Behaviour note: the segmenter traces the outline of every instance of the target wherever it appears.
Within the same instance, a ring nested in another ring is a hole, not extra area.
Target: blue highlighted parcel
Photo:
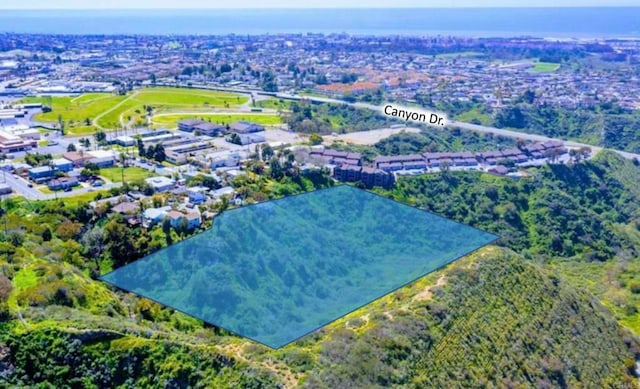
[[[495,240],[497,236],[347,185],[334,187],[225,211],[216,218],[211,229],[118,269],[102,277],[104,281],[273,348],[279,348]]]

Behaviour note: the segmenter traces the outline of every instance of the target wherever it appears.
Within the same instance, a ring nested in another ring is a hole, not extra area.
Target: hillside
[[[612,152],[602,152],[591,161],[570,166],[552,165],[529,171],[530,175],[519,180],[485,174],[448,172],[444,177],[434,176],[408,177],[399,181],[395,189],[383,194],[502,236],[498,243],[517,251],[532,261],[543,263],[554,271],[559,271],[577,287],[585,288],[599,297],[604,304],[611,309],[623,324],[640,334],[640,278],[640,167]]]
[[[524,386],[574,386],[578,381],[600,387],[614,384],[619,387],[632,387],[634,355],[640,351],[633,338],[621,330],[596,301],[554,276],[507,250],[489,247],[379,301],[284,349],[273,351],[246,341],[207,330],[179,315],[142,301],[136,302],[172,320],[176,328],[166,328],[167,323],[153,323],[141,317],[127,319],[124,313],[113,313],[114,318],[89,313],[82,309],[58,307],[30,308],[24,315],[28,328],[17,319],[3,326],[0,372],[11,384],[31,385],[44,381],[58,387],[131,387],[271,387],[300,385],[311,388],[408,386],[433,387],[479,383],[496,387],[518,382]],[[131,304],[136,300],[130,296],[118,296]]]
[[[612,153],[603,153],[591,161],[574,166],[545,166],[519,180],[475,173],[454,173],[403,178],[395,189],[379,193],[502,235],[498,245],[484,248],[280,350],[271,350],[136,296],[116,290],[95,279],[97,275],[186,237],[159,227],[149,232],[125,228],[120,216],[107,216],[83,203],[4,201],[6,230],[0,229],[0,375],[10,386],[97,387],[305,387],[316,388],[353,387],[433,387],[477,385],[491,387],[635,387],[635,361],[640,355],[638,343],[640,296],[640,222],[640,168]],[[297,181],[288,177],[281,182],[251,175],[238,182],[251,198],[279,196],[328,185],[323,179]]]

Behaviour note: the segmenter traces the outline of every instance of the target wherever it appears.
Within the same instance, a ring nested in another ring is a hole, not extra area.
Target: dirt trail
[[[413,297],[413,300],[420,301],[427,301],[431,299],[433,294],[432,295],[431,289],[436,286],[440,287],[446,284],[446,278],[443,274],[437,281],[435,285],[429,285],[425,287],[422,291]]]

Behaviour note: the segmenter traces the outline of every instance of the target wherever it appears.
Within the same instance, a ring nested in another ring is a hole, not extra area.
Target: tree
[[[309,139],[309,143],[312,145],[318,145],[322,143],[323,141],[323,137],[316,133],[314,133],[310,135]]]
[[[149,159],[153,159],[155,155],[155,147],[154,145],[150,145],[147,149],[144,156]]]
[[[64,135],[65,123],[65,122],[63,119],[61,114],[59,114],[57,119],[58,121],[58,127],[62,135]]]
[[[282,178],[284,175],[284,170],[281,164],[279,159],[275,157],[272,157],[269,162],[270,172],[270,177],[276,179]]]
[[[146,153],[145,152],[145,148],[143,140],[142,141],[141,137],[138,137],[137,142],[136,140],[137,144],[138,153],[140,157],[144,157]]]
[[[100,130],[98,130],[94,135],[94,139],[95,139],[97,144],[100,145],[104,145],[106,142],[106,134],[104,131]]]
[[[124,225],[124,219],[119,215],[114,217],[105,225],[104,230],[105,241],[108,242],[106,250],[113,262],[115,267],[119,267],[136,259],[137,254],[132,231]]]
[[[164,147],[162,144],[158,144],[155,148],[154,153],[154,159],[158,162],[164,162],[166,159],[166,155]]]
[[[239,145],[242,145],[242,141],[240,136],[238,134],[234,133],[233,133],[229,136],[228,141],[231,143]]]
[[[264,145],[263,145],[261,154],[262,156],[262,160],[267,161],[265,160],[269,160],[274,154],[274,151],[272,147],[270,145],[266,144]]]
[[[67,147],[67,152],[73,152],[77,151],[77,150],[74,144],[73,143],[69,143],[69,145]]]
[[[97,164],[90,162],[84,165],[84,169],[85,169],[89,171],[93,174],[96,175],[98,175],[100,171],[100,168]]]

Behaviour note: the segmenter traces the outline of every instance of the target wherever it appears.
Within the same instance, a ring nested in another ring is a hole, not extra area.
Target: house
[[[239,134],[248,134],[253,133],[265,131],[265,127],[255,123],[244,121],[237,121],[229,125],[230,131]]]
[[[174,186],[174,180],[167,177],[161,176],[157,176],[155,177],[148,178],[144,180],[153,188],[154,192],[165,192],[171,190]]]
[[[172,209],[169,205],[164,207],[156,208],[152,208],[146,209],[143,213],[143,219],[142,223],[145,228],[148,228],[161,221],[166,217],[167,213]]]
[[[212,197],[215,199],[219,199],[226,195],[226,196],[230,197],[234,195],[235,191],[233,187],[227,186],[228,187],[224,187],[214,190],[210,192]]]
[[[127,214],[131,214],[139,212],[140,208],[138,203],[136,202],[123,202],[113,206],[112,211],[123,215]]]
[[[207,198],[206,194],[209,190],[208,188],[201,186],[194,186],[196,187],[191,187],[187,189],[187,194],[190,202],[196,204],[201,204],[205,202]]]
[[[184,213],[175,210],[171,210],[165,215],[170,221],[172,227],[176,229],[181,228],[181,224],[184,220],[187,230],[191,230],[196,228],[200,226],[201,222],[201,218],[199,213],[195,212],[190,213],[185,215]]]
[[[58,178],[50,180],[47,185],[50,190],[60,190],[70,188],[79,185],[79,183],[77,179],[72,177],[60,177],[62,178]]]

